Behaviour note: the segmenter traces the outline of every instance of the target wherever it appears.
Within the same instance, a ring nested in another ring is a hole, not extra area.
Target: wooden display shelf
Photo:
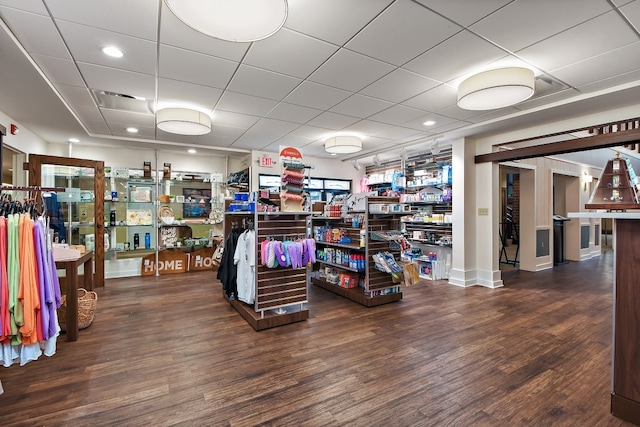
[[[315,285],[367,307],[373,307],[402,300],[402,292],[388,294],[371,297],[366,296],[361,288],[343,288],[320,279],[311,277],[311,282]]]
[[[253,307],[241,301],[229,299],[223,290],[223,296],[253,328],[254,330],[258,331],[306,320],[309,318],[309,310],[305,308],[296,311],[292,311],[292,305],[286,308],[287,312],[283,314],[275,314],[272,310],[264,311],[264,316],[260,312],[256,312]]]

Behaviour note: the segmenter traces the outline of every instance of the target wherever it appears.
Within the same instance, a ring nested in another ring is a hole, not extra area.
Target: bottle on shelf
[[[151,249],[151,236],[149,232],[148,232],[146,233],[145,234],[145,249],[147,250]]]
[[[135,233],[134,236],[134,250],[139,248],[140,244],[140,242],[139,233]]]
[[[110,212],[109,222],[110,226],[115,226],[116,224],[116,210],[114,209],[113,208]]]

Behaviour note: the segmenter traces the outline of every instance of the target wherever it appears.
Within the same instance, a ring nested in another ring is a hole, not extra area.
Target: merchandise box
[[[353,193],[348,196],[346,200],[347,211],[364,211],[366,206],[366,197],[371,196],[377,196],[377,191],[372,192],[358,193]]]

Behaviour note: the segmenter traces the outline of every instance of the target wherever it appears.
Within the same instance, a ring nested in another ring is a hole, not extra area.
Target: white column
[[[499,267],[499,235],[498,231],[499,219],[499,182],[498,165],[491,163],[474,164],[474,157],[477,152],[489,152],[491,147],[478,150],[476,141],[468,139],[455,140],[452,145],[453,197],[453,257],[449,283],[458,286],[468,286],[479,285],[493,288],[503,286]]]

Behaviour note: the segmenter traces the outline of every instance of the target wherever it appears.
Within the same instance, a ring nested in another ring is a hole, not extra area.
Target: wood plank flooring
[[[309,320],[256,333],[222,297],[220,285],[209,272],[107,281],[106,287],[99,289],[98,311],[93,326],[80,332],[78,342],[59,341],[57,354],[25,365],[1,369],[0,376],[5,392],[0,398],[0,426],[171,426],[627,426],[609,413],[611,360],[612,296],[612,254],[535,273],[512,271],[504,273],[505,288],[457,288],[442,282],[426,282],[403,288],[404,300],[370,309],[314,286],[310,286]]]

